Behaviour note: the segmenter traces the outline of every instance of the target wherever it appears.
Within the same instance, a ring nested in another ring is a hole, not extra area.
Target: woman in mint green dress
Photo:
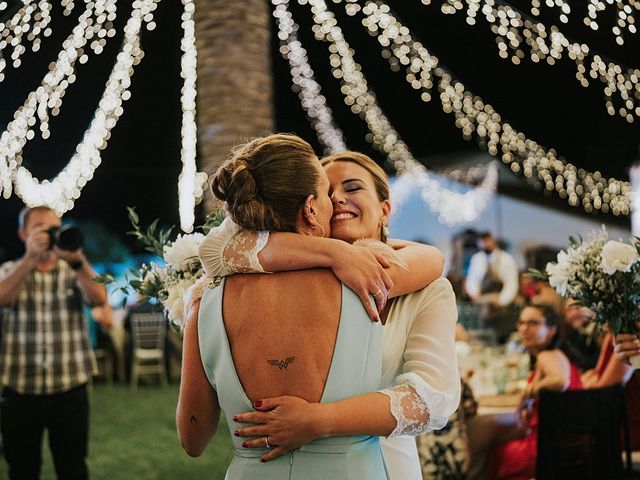
[[[373,416],[368,411],[355,407],[350,397],[369,396],[371,404],[388,401],[386,396],[375,392],[381,381],[381,324],[371,322],[357,295],[339,282],[329,269],[316,269],[264,275],[240,275],[206,285],[200,299],[193,301],[188,314],[184,337],[182,377],[177,414],[177,426],[181,443],[189,455],[200,456],[216,431],[221,410],[225,412],[232,436],[234,456],[227,472],[227,479],[362,479],[381,480],[387,478],[377,435],[392,431],[397,423],[391,413]],[[230,215],[237,223],[255,230],[293,231],[314,236],[328,235],[333,208],[328,195],[329,183],[310,146],[298,137],[287,135],[272,135],[252,141],[236,150],[215,175],[212,188],[216,196],[225,201]],[[259,406],[253,401],[281,395],[295,396],[306,402],[317,403],[318,414],[323,414],[323,405],[331,401],[331,408],[350,412],[358,426],[356,435],[351,431],[313,441],[270,462],[261,462],[261,458],[274,446],[267,436],[248,440],[233,436],[235,430],[249,425],[236,423],[233,415]],[[391,283],[379,263],[389,264],[374,254],[367,258],[365,253],[362,271],[370,272],[371,295],[385,295]],[[264,448],[251,448],[258,441]]]

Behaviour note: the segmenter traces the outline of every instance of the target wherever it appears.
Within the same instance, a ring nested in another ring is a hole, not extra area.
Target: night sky
[[[491,105],[517,129],[579,167],[624,179],[629,165],[639,158],[640,120],[630,125],[624,119],[607,115],[599,81],[584,89],[575,79],[575,63],[564,59],[554,66],[533,63],[526,58],[519,67],[498,57],[495,37],[481,16],[474,28],[466,24],[464,11],[451,16],[440,13],[441,1],[425,7],[419,0],[397,0],[388,2],[396,14],[455,77]],[[102,163],[67,217],[82,220],[92,219],[123,236],[128,227],[126,205],[136,206],[144,222],[159,217],[164,224],[178,224],[176,183],[180,167],[180,20],[181,6],[178,0],[162,0],[156,14],[157,30],[143,34],[143,47],[146,54],[133,77],[132,95],[102,157]],[[380,54],[379,43],[360,25],[360,17],[347,17],[342,6],[327,2],[335,14],[382,108],[414,154],[429,167],[431,157],[438,156],[441,168],[443,155],[478,151],[476,141],[464,141],[452,115],[443,113],[439,100],[426,104],[419,100],[419,93],[407,85],[402,72],[394,73]],[[121,30],[130,10],[126,2],[118,2],[117,36],[111,39],[101,56],[91,55],[88,63],[79,67],[76,82],[67,90],[61,114],[52,120],[50,140],[34,139],[26,147],[23,163],[39,178],[52,178],[70,158],[93,113],[120,45]],[[27,53],[20,69],[6,68],[6,80],[0,84],[0,127],[4,128],[29,91],[37,86],[77,18],[82,6],[78,6],[70,17],[63,17],[59,4],[54,6],[52,27],[54,31],[37,54]],[[383,158],[365,142],[366,125],[344,105],[338,83],[330,73],[327,45],[313,39],[309,6],[293,6],[294,17],[301,27],[300,39],[309,53],[313,69],[339,125],[346,134],[350,148],[367,152],[382,163]],[[617,46],[611,32],[612,14],[602,16],[598,33],[581,24],[588,1],[572,2],[572,21],[561,30],[573,39],[587,42],[592,49],[629,67],[640,67],[637,54],[640,50],[640,34],[627,35],[624,47]],[[278,130],[299,133],[321,151],[292,87],[287,63],[277,54],[277,39],[273,40],[274,91]],[[15,236],[16,218],[22,202],[15,196],[8,200],[0,199],[0,258],[17,256],[22,246]],[[547,198],[527,188],[517,195],[569,211],[564,199]],[[559,24],[556,11],[543,7],[542,22]],[[511,2],[525,10],[530,2]],[[583,215],[581,209],[570,209],[573,214]]]

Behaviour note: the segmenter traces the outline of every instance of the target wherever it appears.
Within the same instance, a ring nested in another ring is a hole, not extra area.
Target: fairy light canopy
[[[427,6],[419,0],[390,0],[386,2],[417,39],[471,91],[493,107],[512,126],[581,169],[624,180],[628,178],[626,166],[636,160],[640,120],[630,124],[618,114],[608,115],[602,85],[595,82],[585,89],[576,77],[576,64],[564,59],[551,66],[544,62],[533,63],[528,52],[518,65],[499,57],[500,45],[480,10],[473,25],[467,24],[467,0],[456,14],[443,14],[440,1]],[[131,99],[126,102],[123,115],[114,130],[94,180],[85,186],[72,214],[89,217],[100,199],[109,198],[111,207],[101,214],[116,219],[128,204],[177,224],[178,203],[175,184],[180,172],[180,129],[184,118],[179,102],[183,85],[180,75],[183,6],[178,2],[161,1],[154,15],[155,31],[145,32],[144,46],[145,56],[132,78]],[[476,140],[465,141],[454,116],[443,112],[440,101],[422,102],[421,92],[410,87],[403,71],[392,72],[388,59],[382,58],[380,45],[362,24],[362,15],[348,15],[343,5],[367,2],[328,2],[385,114],[418,161],[427,161],[427,167],[447,168],[447,164],[429,165],[428,158],[448,152],[479,150]],[[104,51],[78,67],[81,80],[72,85],[64,99],[60,115],[49,120],[50,139],[26,146],[24,157],[38,179],[55,175],[70,158],[95,109],[122,39],[121,34],[108,38]],[[538,16],[532,15],[532,2],[516,1],[508,3],[548,26],[555,25],[569,38],[589,45],[592,50],[631,68],[640,68],[635,52],[640,51],[640,38],[625,25],[623,45],[619,45],[612,29],[617,23],[615,4],[592,2],[581,10],[571,2],[571,12],[564,13],[561,6],[548,7],[541,1]],[[344,95],[332,73],[327,45],[314,39],[310,7],[291,0],[289,4],[299,28],[298,35],[335,120],[349,148],[367,152],[383,164],[386,158],[367,142],[368,127],[344,104]],[[39,80],[69,32],[85,2],[76,2],[75,13],[63,18],[59,4],[51,13],[51,21],[42,32],[39,55],[52,45],[56,46],[38,62],[28,42],[19,58],[21,65],[15,71],[10,56],[2,72],[6,77],[0,85],[0,126],[5,127],[14,112],[35,84],[26,79],[26,68],[38,71]],[[272,43],[277,130],[297,132],[311,141],[318,152],[324,151],[300,104],[298,93],[291,91],[290,62],[282,58],[280,41],[274,36]],[[526,184],[514,194],[580,214],[584,209],[572,208],[557,195],[546,197]],[[118,14],[113,26],[120,33],[129,11],[126,6],[118,1]],[[160,183],[168,194],[150,197],[145,194],[146,185]],[[586,24],[585,17],[594,21],[592,8],[597,8],[597,30]],[[8,222],[15,220],[14,207],[2,210]],[[53,26],[51,37],[44,37],[44,30]],[[8,11],[19,2],[9,2]],[[125,230],[125,220],[117,226]],[[566,23],[558,17],[566,14]],[[274,33],[277,20],[272,19]]]

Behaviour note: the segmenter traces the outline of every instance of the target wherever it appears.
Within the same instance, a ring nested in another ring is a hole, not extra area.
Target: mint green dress
[[[387,480],[387,476],[379,443],[379,437],[369,436],[344,436],[316,440],[275,460],[263,463],[258,459],[268,451],[262,448],[242,448],[243,439],[232,436],[234,455],[225,477],[230,480],[276,479],[293,480]],[[342,306],[338,332],[333,357],[321,402],[330,402],[377,390],[381,379],[381,324],[371,322],[356,295],[343,284],[342,289]],[[253,410],[252,404],[241,386],[231,354],[222,314],[222,303],[225,283],[223,279],[218,287],[206,289],[201,300],[198,323],[200,352],[203,366],[209,381],[217,393],[220,405],[225,414],[231,431],[244,425],[235,423],[232,419],[234,414]]]

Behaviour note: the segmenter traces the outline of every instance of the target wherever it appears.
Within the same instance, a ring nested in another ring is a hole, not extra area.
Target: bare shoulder
[[[537,357],[537,362],[541,367],[546,366],[546,367],[553,366],[563,366],[568,365],[569,361],[565,354],[561,350],[557,349],[553,349],[551,350],[546,350],[539,353]]]

